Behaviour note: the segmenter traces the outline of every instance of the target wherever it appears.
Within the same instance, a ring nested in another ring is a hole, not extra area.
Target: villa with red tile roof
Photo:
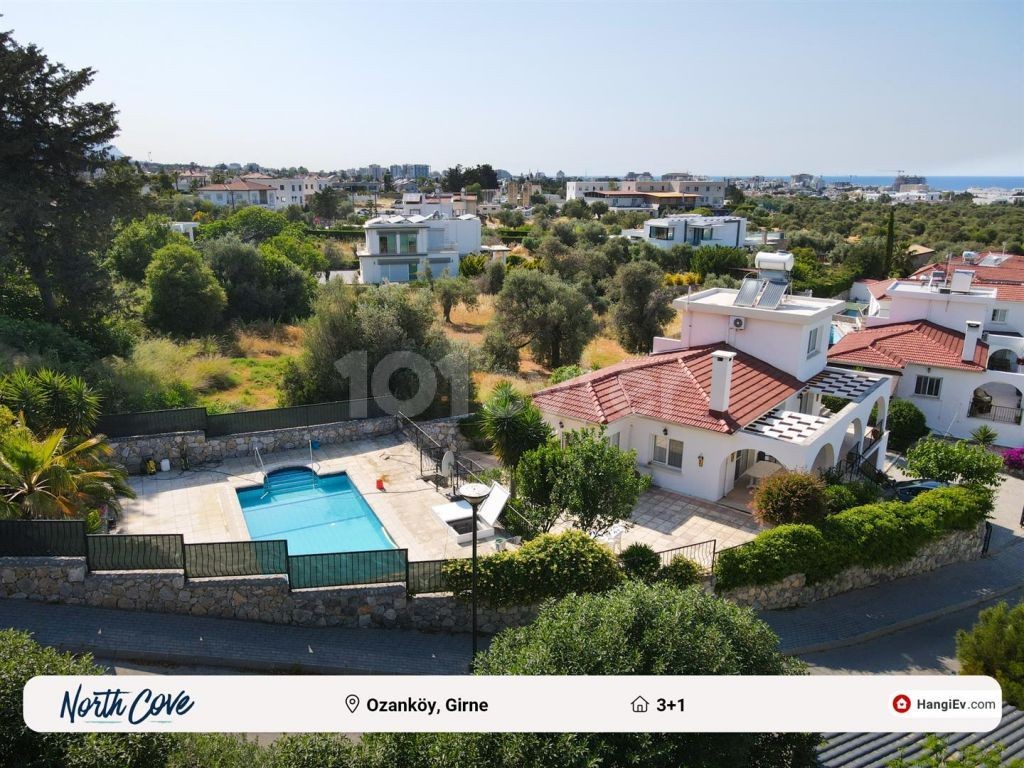
[[[843,301],[792,295],[788,286],[794,258],[789,254],[760,253],[755,262],[759,272],[736,289],[714,288],[676,299],[674,305],[682,315],[680,338],[654,338],[652,354],[595,371],[534,393],[534,401],[552,428],[562,436],[584,427],[603,427],[608,440],[622,449],[635,449],[640,470],[651,475],[657,486],[713,501],[753,486],[761,478],[781,469],[822,470],[840,464],[882,466],[888,435],[885,426],[891,383],[887,373],[852,371],[826,365],[831,317],[845,306]],[[823,405],[824,394],[843,399],[835,412]]]
[[[829,350],[830,364],[882,372],[895,376],[894,395],[914,402],[926,415],[930,429],[940,434],[966,438],[981,425],[988,426],[998,434],[996,444],[1016,447],[1024,443],[1021,411],[1024,381],[1024,256],[989,252],[970,254],[920,268],[908,278],[858,282],[851,291],[851,298],[866,304],[864,313],[856,322],[859,331],[847,334]]]

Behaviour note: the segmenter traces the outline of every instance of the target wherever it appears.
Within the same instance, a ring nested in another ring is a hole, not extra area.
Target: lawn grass
[[[243,328],[236,333],[228,362],[235,381],[233,386],[204,395],[201,399],[201,404],[215,412],[263,409],[279,407],[280,387],[286,362],[299,354],[303,336],[301,327],[282,324],[262,323]]]

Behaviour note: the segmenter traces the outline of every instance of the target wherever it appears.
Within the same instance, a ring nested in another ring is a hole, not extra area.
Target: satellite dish
[[[443,454],[441,464],[440,473],[443,477],[447,477],[451,475],[455,460],[454,454],[449,450]]]

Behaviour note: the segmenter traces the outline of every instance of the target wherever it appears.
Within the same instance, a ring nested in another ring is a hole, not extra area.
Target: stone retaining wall
[[[460,423],[463,417],[450,417],[426,422],[418,422],[417,426],[442,446],[446,448],[460,451],[469,450],[471,446],[470,441],[461,434]],[[402,432],[412,439],[411,435],[412,429],[407,425],[403,425]]]
[[[282,429],[209,438],[201,431],[194,431],[109,439],[116,459],[132,473],[140,472],[143,458],[152,457],[158,462],[167,457],[175,468],[180,468],[183,449],[193,465],[209,461],[250,457],[256,447],[265,456],[276,452],[306,448],[310,439],[325,445],[375,438],[395,432],[398,426],[396,417],[378,417],[305,427]],[[420,427],[443,445],[456,445],[461,449],[467,445],[458,428],[458,420],[450,418],[421,423]]]
[[[953,563],[974,560],[981,557],[986,525],[982,523],[974,530],[953,532],[924,546],[911,560],[892,566],[861,567],[857,566],[845,570],[829,580],[807,585],[804,573],[794,574],[772,584],[749,586],[719,592],[720,596],[742,605],[761,610],[789,608],[832,597],[841,593],[933,570]]]
[[[469,632],[471,627],[470,607],[449,595],[420,595],[408,597],[403,585],[344,587],[289,591],[286,575],[186,580],[180,571],[87,572],[85,558],[0,558],[0,598],[22,599],[123,609],[242,619],[303,626],[396,627],[449,632]],[[480,630],[490,633],[531,622],[536,614],[536,608],[482,608],[479,615]]]

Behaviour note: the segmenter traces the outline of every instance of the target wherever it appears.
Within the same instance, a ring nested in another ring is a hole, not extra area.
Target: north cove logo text
[[[147,722],[170,723],[173,717],[187,714],[193,707],[195,702],[182,690],[176,693],[158,692],[147,687],[135,692],[116,688],[83,692],[83,687],[80,683],[74,691],[65,691],[60,710],[60,718],[74,724],[77,720],[87,723],[101,723],[118,724],[126,722],[134,726]]]

